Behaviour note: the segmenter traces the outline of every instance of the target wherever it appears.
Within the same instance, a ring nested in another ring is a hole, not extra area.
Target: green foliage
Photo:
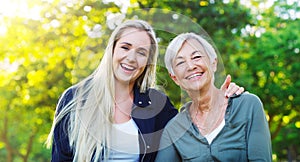
[[[300,145],[299,141],[300,115],[300,99],[298,92],[300,87],[299,74],[300,69],[299,60],[300,36],[299,29],[300,23],[299,18],[287,17],[283,16],[292,9],[299,12],[299,5],[289,4],[283,0],[276,1],[274,5],[267,9],[259,10],[259,1],[250,1],[256,10],[254,11],[232,0],[227,3],[220,1],[181,1],[177,0],[167,1],[131,1],[131,5],[126,11],[126,5],[122,5],[94,0],[80,1],[47,1],[27,0],[28,7],[41,6],[40,17],[36,19],[19,16],[10,17],[0,14],[0,131],[0,161],[49,161],[51,150],[45,148],[44,143],[51,126],[56,104],[61,93],[67,88],[90,74],[96,67],[101,59],[109,37],[111,33],[110,25],[116,25],[108,23],[109,14],[126,13],[126,18],[137,17],[148,21],[156,31],[160,46],[160,52],[157,69],[157,81],[158,87],[169,95],[175,106],[179,108],[188,99],[179,87],[172,82],[164,66],[163,59],[165,50],[169,42],[178,34],[182,32],[193,31],[212,39],[221,57],[220,61],[222,74],[217,80],[222,83],[224,74],[231,74],[234,82],[259,96],[264,104],[272,136],[273,152],[276,156],[275,160],[298,160]],[[1,35],[2,28],[5,27],[6,32]]]
[[[279,28],[277,27],[263,34],[261,38],[257,39],[254,45],[256,48],[251,50],[251,59],[243,60],[251,71],[248,71],[253,78],[251,91],[255,92],[263,99],[264,105],[269,117],[269,123],[271,130],[273,139],[282,138],[282,136],[278,137],[279,130],[282,131],[291,132],[290,137],[284,136],[284,141],[291,140],[298,140],[299,128],[295,128],[295,122],[298,121],[300,116],[296,113],[300,111],[299,97],[296,90],[300,88],[300,78],[298,73],[300,69],[299,63],[300,59],[299,51],[300,43],[300,33],[294,30],[300,25],[300,20],[294,21],[278,21]],[[286,149],[290,149],[288,143],[282,146],[281,142],[274,142],[275,148],[284,146]],[[288,155],[281,152],[280,154],[287,156]]]

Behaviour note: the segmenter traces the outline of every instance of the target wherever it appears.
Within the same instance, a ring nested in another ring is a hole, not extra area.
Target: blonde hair
[[[97,161],[100,159],[106,160],[108,157],[108,149],[110,145],[110,133],[111,125],[113,121],[115,88],[114,85],[114,77],[112,65],[112,58],[115,45],[122,35],[123,32],[129,28],[133,28],[147,32],[151,40],[150,55],[147,65],[143,73],[136,79],[136,84],[139,88],[141,93],[145,93],[148,88],[155,86],[156,66],[158,51],[158,46],[155,34],[151,26],[147,22],[140,20],[127,20],[116,28],[111,35],[104,55],[97,69],[89,76],[77,84],[73,86],[75,90],[73,94],[73,97],[70,102],[61,109],[61,111],[56,113],[50,133],[47,140],[47,145],[51,146],[54,130],[57,125],[66,115],[70,114],[67,133],[69,140],[71,149],[74,151],[74,157],[73,161]],[[62,101],[60,100],[56,109],[58,109]],[[68,90],[67,89],[63,95],[64,96]]]
[[[175,58],[185,42],[190,39],[194,39],[196,40],[202,45],[210,60],[212,62],[217,58],[217,54],[215,50],[211,44],[205,39],[199,35],[198,35],[194,33],[182,33],[174,38],[169,44],[166,51],[165,56],[165,64],[167,69],[170,74],[174,75],[174,70],[173,72],[172,64]]]

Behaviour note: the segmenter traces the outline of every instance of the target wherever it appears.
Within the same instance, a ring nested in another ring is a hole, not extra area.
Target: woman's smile
[[[136,71],[136,67],[134,67],[134,66],[123,63],[121,63],[120,66],[124,69],[125,73],[132,73],[135,69]]]
[[[195,72],[197,73],[193,73],[189,75],[186,77],[185,78],[185,79],[190,80],[197,80],[201,78],[204,73],[205,72]]]

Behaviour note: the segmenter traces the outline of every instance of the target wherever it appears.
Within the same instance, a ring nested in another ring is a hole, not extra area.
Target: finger
[[[228,97],[232,96],[234,94],[238,91],[240,87],[238,86],[234,83],[230,83],[229,87],[228,88],[225,93],[225,96]]]
[[[240,87],[237,92],[234,93],[238,95],[239,95],[243,93],[244,91],[244,87]]]
[[[231,80],[231,76],[229,75],[228,74],[224,82],[221,87],[222,92],[223,91],[226,91],[230,84]]]

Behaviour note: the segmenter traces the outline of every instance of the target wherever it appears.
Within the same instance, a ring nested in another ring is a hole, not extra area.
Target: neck
[[[214,86],[208,86],[208,88],[202,89],[196,92],[190,92],[189,95],[192,99],[192,106],[202,112],[208,112],[213,108],[214,108],[216,104],[220,104],[220,102],[224,102],[224,99],[221,97],[225,97],[224,96],[221,90],[218,89]]]
[[[119,103],[118,102],[120,101],[121,102],[127,99],[132,98],[133,98],[133,88],[134,84],[121,84],[117,82],[116,81],[115,88],[115,102]]]
[[[127,85],[115,83],[115,96],[114,100],[115,104],[114,111],[114,123],[123,123],[128,121],[131,117],[132,106],[133,98],[133,85]]]

